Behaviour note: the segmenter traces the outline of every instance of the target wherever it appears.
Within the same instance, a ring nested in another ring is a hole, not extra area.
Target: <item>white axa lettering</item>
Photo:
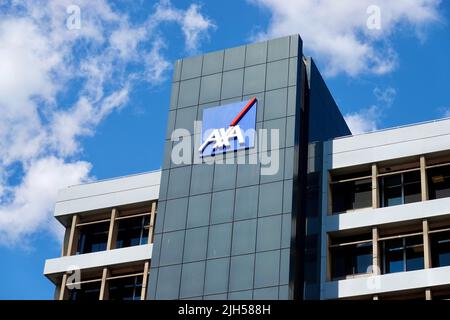
[[[245,144],[244,136],[241,129],[239,125],[235,125],[237,126],[232,126],[227,129],[222,128],[220,129],[214,129],[208,137],[200,147],[199,150],[201,153],[210,143],[214,143],[213,148],[217,150],[218,149],[222,149],[225,147],[230,147],[230,139],[237,139],[239,144],[241,145]]]

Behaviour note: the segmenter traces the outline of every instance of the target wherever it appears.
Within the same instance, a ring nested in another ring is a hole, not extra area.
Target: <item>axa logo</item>
[[[255,97],[250,100],[212,108],[208,108],[203,111],[203,117],[201,139],[201,145],[198,150],[202,156],[212,156],[219,153],[254,147],[256,119],[257,99]]]

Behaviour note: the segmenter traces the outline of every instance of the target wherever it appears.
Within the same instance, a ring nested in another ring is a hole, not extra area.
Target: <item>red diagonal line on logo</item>
[[[234,119],[231,123],[230,126],[231,127],[236,125],[248,111],[253,105],[256,101],[257,100],[255,96],[254,98],[251,99],[247,104]]]

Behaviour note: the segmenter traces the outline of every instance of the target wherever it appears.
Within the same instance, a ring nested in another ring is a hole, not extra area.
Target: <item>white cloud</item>
[[[207,35],[206,31],[211,28],[215,28],[213,24],[210,20],[205,18],[202,14],[199,13],[200,8],[197,4],[192,4],[188,9],[183,16],[182,23],[182,29],[184,33],[186,41],[186,45],[187,49],[191,51],[195,51],[202,36]]]
[[[385,107],[391,107],[395,100],[397,93],[397,92],[395,88],[389,87],[384,90],[383,90],[378,87],[374,89],[373,93],[378,101],[378,102],[382,103]]]
[[[445,118],[450,117],[450,108],[446,108],[446,110],[444,107],[443,116]]]
[[[208,31],[217,27],[215,25],[211,20],[204,16],[199,12],[200,6],[196,4],[191,4],[187,10],[180,10],[172,6],[170,0],[162,0],[157,4],[155,12],[148,24],[150,26],[162,22],[175,22],[180,25],[185,37],[185,47],[190,52],[195,52],[202,37],[208,37]]]
[[[104,98],[100,107],[96,108],[90,103],[89,99],[84,96],[80,97],[75,106],[68,110],[55,113],[50,125],[50,131],[49,138],[52,139],[52,148],[62,156],[67,156],[76,153],[80,148],[77,139],[81,136],[93,135],[96,126],[113,111],[122,107],[128,102],[128,89],[124,88],[115,92],[109,96]]]
[[[19,238],[22,242],[35,232],[54,230],[51,215],[59,188],[93,179],[90,174],[91,164],[80,160],[82,148],[79,137],[94,135],[97,125],[111,113],[127,105],[129,98],[137,81],[146,81],[151,85],[159,84],[166,78],[170,65],[164,51],[170,42],[159,35],[160,26],[165,23],[174,23],[185,38],[186,51],[196,50],[201,41],[213,27],[212,22],[200,13],[200,7],[192,5],[185,10],[175,8],[168,0],[156,5],[145,21],[139,24],[132,24],[127,13],[114,9],[104,0],[91,1],[83,0],[75,1],[81,10],[81,28],[72,30],[66,29],[67,7],[74,2],[70,0],[26,0],[11,2],[3,6],[0,15],[0,225],[0,245],[16,245]],[[159,16],[159,7],[176,14],[175,16]],[[137,70],[130,75],[129,69]]]
[[[352,134],[359,134],[378,130],[379,111],[376,106],[372,106],[372,107],[362,110],[358,112],[349,113],[344,117],[349,127]]]
[[[334,75],[342,72],[354,76],[363,73],[386,74],[397,66],[397,55],[389,41],[391,35],[397,32],[403,32],[407,27],[413,29],[421,42],[424,36],[424,28],[440,19],[438,11],[440,0],[376,0],[361,0],[357,1],[349,0],[324,0],[320,1],[306,0],[249,0],[250,2],[270,11],[271,15],[270,23],[266,31],[257,35],[257,38],[277,37],[297,33],[303,38],[306,52],[315,56],[325,63],[327,74]],[[367,8],[372,5],[376,5],[380,8],[381,16],[381,30],[368,29],[367,24],[368,17]]]
[[[110,45],[118,51],[121,58],[138,58],[137,51],[137,47],[139,44],[139,42],[145,39],[147,35],[145,30],[143,27],[135,28],[131,28],[127,26],[114,31],[110,37]]]
[[[144,63],[147,65],[145,77],[151,83],[157,83],[161,82],[166,71],[170,68],[170,64],[164,57],[161,53],[162,49],[165,48],[165,44],[161,38],[158,38],[153,41],[152,46],[150,53],[146,55]]]
[[[0,43],[0,76],[0,103],[5,106],[9,107],[13,104],[26,102],[30,96],[38,93],[47,98],[53,94],[55,89],[50,77],[50,71],[61,62],[61,56],[58,52],[52,51],[49,40],[43,35],[35,24],[28,19],[22,18],[20,19],[8,19],[0,21],[0,37],[2,40]],[[9,112],[16,112],[19,110],[14,110],[8,109]]]
[[[14,194],[13,201],[4,205],[0,206],[0,240],[2,244],[11,244],[20,243],[20,245],[27,245],[27,236],[32,234],[39,230],[49,230],[52,221],[51,216],[58,190],[63,187],[88,181],[88,176],[91,166],[89,163],[81,161],[71,163],[67,163],[62,159],[50,156],[42,158],[32,163],[30,167],[26,168],[26,173],[21,184],[9,191]]]
[[[352,134],[358,134],[375,131],[379,129],[379,124],[383,117],[386,110],[390,108],[393,104],[395,100],[397,93],[396,88],[388,87],[383,90],[377,87],[372,91],[378,103],[367,108],[364,108],[356,112],[352,112],[345,115],[344,117],[349,127]]]

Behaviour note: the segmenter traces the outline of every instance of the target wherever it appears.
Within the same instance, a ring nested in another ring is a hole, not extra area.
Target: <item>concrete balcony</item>
[[[161,170],[147,173],[134,175],[113,179],[104,180],[80,185],[72,186],[64,189],[59,192],[57,201],[55,205],[54,215],[65,227],[70,221],[70,216],[76,213],[88,212],[132,204],[141,203],[158,199],[160,186]]]
[[[400,292],[405,290],[409,290],[431,288],[446,285],[450,285],[450,266],[443,267],[396,273],[374,276],[369,276],[343,280],[326,282],[321,293],[322,299],[342,299],[375,295],[386,293]]]
[[[431,200],[426,201],[375,209],[369,208],[355,210],[350,212],[331,216],[327,216],[324,223],[325,232],[331,232],[343,230],[348,230],[360,228],[365,228],[373,226],[381,226],[386,224],[410,221],[436,217],[447,215],[450,215],[450,198],[445,198],[441,199]]]
[[[84,254],[69,256],[67,256],[46,260],[44,270],[44,275],[54,282],[58,275],[74,269],[85,269],[102,268],[106,266],[111,266],[148,260],[150,260],[152,256],[153,244],[148,244],[146,245],[142,245],[123,248],[103,251]]]

